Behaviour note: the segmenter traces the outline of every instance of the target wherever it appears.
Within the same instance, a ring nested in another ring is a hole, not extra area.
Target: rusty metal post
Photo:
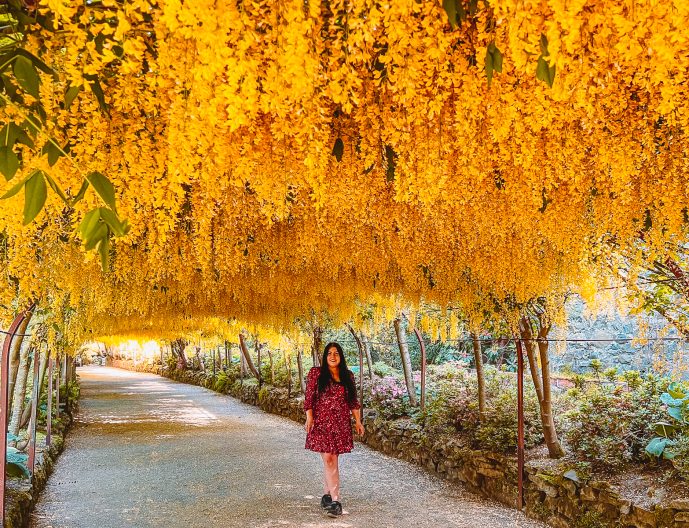
[[[56,378],[55,382],[56,394],[56,415],[59,419],[60,413],[60,361],[58,357],[56,357]]]
[[[28,465],[30,470],[31,476],[33,478],[35,466],[36,442],[37,414],[38,402],[40,398],[40,388],[39,383],[40,379],[39,372],[39,349],[34,349],[33,372],[33,386],[32,391],[31,414],[29,425],[29,432],[30,438],[28,447],[29,451]]]
[[[517,508],[522,511],[524,504],[524,474],[525,452],[524,423],[524,381],[523,383],[524,371],[523,346],[521,340],[516,339],[517,365],[517,372],[518,420],[518,448],[517,452],[518,458],[518,501]]]
[[[51,446],[52,424],[52,413],[53,391],[53,378],[54,360],[50,355],[48,366],[48,383],[47,406],[47,414],[46,419],[47,423],[46,436],[46,446]]]
[[[29,309],[19,314],[12,323],[5,337],[2,350],[2,355],[0,359],[0,461],[0,526],[4,526],[5,512],[6,463],[7,451],[7,440],[8,416],[9,412],[8,405],[9,400],[8,389],[9,365],[11,345],[16,333],[18,329],[33,307],[33,304]]]
[[[225,367],[228,372],[231,364],[229,345],[227,339],[224,343],[225,355]]]
[[[213,377],[217,376],[216,375],[216,351],[214,347],[212,350],[212,363],[213,367],[212,371],[213,373]]]
[[[414,331],[420,346],[421,354],[421,398],[420,407],[422,411],[425,410],[426,394],[426,376],[427,356],[426,351],[425,344],[419,331],[416,327]]]
[[[65,352],[63,362],[64,362],[63,383],[65,388],[64,407],[66,413],[69,413],[69,388],[68,365],[68,356]]]

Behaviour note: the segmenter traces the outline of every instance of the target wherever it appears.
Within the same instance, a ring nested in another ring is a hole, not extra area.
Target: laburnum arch
[[[687,233],[687,73],[689,8],[684,2],[552,1],[291,1],[104,1],[69,2],[12,3],[6,16],[22,27],[3,46],[3,172],[15,194],[0,202],[3,243],[4,306],[23,306],[34,300],[86,310],[85,321],[121,320],[129,332],[133,320],[158,317],[174,328],[179,313],[277,324],[317,311],[351,315],[354,302],[387,295],[413,305],[423,300],[480,314],[500,308],[517,312],[528,302],[605,281],[615,254],[636,262],[641,242],[653,255],[666,255]]]

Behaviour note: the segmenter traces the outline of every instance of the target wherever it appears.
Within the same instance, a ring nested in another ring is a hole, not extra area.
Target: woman
[[[361,436],[365,433],[361,418],[360,405],[357,399],[353,373],[348,370],[342,348],[338,343],[331,342],[326,345],[322,358],[321,367],[313,367],[308,374],[304,406],[306,413],[306,449],[321,453],[324,466],[324,494],[321,500],[321,505],[329,516],[336,517],[342,514],[342,506],[340,501],[339,454],[351,452],[353,443],[350,413],[354,416],[356,433]]]

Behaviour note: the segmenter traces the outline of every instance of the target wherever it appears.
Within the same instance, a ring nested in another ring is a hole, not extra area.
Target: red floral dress
[[[356,396],[352,403],[346,400],[346,389],[342,384],[333,381],[322,394],[318,392],[318,378],[320,374],[320,367],[313,367],[308,374],[304,406],[305,411],[313,409],[313,427],[307,435],[305,448],[316,452],[341,454],[351,452],[353,445],[352,427],[350,414],[351,410],[361,408]],[[353,381],[355,376],[350,372]]]

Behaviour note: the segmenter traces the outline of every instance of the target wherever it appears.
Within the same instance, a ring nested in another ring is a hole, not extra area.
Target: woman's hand
[[[306,419],[305,428],[307,434],[310,433],[311,429],[312,429],[314,424],[313,421],[313,417],[309,414]]]
[[[356,435],[363,436],[365,432],[365,429],[361,421],[356,421],[355,426]]]

